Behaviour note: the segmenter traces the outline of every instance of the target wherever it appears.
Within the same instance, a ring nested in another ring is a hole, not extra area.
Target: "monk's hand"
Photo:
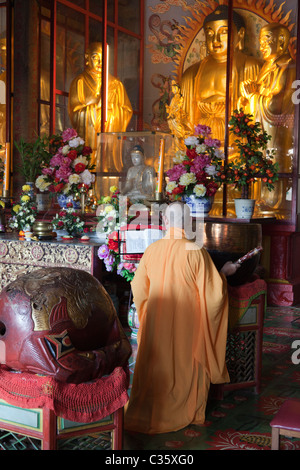
[[[236,272],[239,268],[241,264],[240,263],[228,261],[223,266],[220,271],[222,273],[227,277],[228,276],[230,276],[236,273]]]

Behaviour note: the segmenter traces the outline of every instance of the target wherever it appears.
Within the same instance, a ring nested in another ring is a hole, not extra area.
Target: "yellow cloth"
[[[167,233],[165,237],[149,246],[143,256],[132,282],[132,291],[140,322],[138,334],[138,349],[130,399],[125,414],[125,429],[150,434],[175,431],[191,424],[202,424],[205,420],[205,409],[210,382],[215,383],[229,382],[229,377],[225,362],[228,314],[228,302],[226,278],[219,274],[205,249],[201,249],[193,242],[186,239],[175,229]]]

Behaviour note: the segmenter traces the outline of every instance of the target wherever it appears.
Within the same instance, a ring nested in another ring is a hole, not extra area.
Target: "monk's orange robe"
[[[210,383],[219,383],[230,382],[225,361],[228,314],[228,296],[225,276],[219,274],[206,250],[185,238],[176,229],[167,233],[164,238],[150,245],[144,253],[132,283],[132,291],[140,322],[140,326],[137,337],[138,349],[130,399],[125,411],[125,429],[143,433],[154,434],[175,431],[191,424],[202,424],[205,420],[205,410]]]

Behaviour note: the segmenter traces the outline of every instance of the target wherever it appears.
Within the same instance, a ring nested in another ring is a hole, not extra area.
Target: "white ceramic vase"
[[[253,199],[247,199],[239,198],[234,200],[235,204],[235,210],[237,219],[251,219],[253,215],[255,204],[255,200]]]

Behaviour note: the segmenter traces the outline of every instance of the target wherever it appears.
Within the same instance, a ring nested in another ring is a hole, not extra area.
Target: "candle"
[[[165,140],[162,138],[160,141],[160,154],[159,159],[158,178],[157,191],[158,193],[162,193],[163,184],[164,174],[164,166],[165,146]]]
[[[4,191],[9,191],[10,181],[10,144],[8,141],[6,144],[5,156],[4,173],[3,187]]]

